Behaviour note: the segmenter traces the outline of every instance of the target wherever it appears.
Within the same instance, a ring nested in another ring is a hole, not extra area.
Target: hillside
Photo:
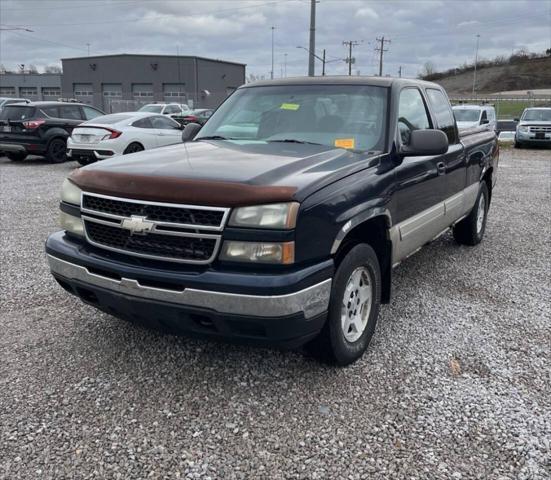
[[[551,87],[551,57],[535,58],[519,63],[506,65],[490,66],[478,69],[477,74],[477,92],[487,94],[506,91],[521,90],[544,89]],[[443,78],[434,79],[435,82],[443,86],[449,94],[468,94],[472,92],[473,80],[473,71],[471,70],[455,75],[449,75]]]

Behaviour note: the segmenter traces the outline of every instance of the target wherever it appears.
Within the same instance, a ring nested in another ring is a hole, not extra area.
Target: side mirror
[[[194,139],[195,137],[201,129],[202,127],[200,124],[191,122],[193,123],[188,123],[184,128],[182,134],[182,142],[188,142]]]
[[[410,140],[409,145],[403,145],[400,149],[400,153],[404,156],[423,156],[445,154],[448,150],[449,143],[446,134],[439,130],[423,129],[425,130],[413,130],[410,135]]]

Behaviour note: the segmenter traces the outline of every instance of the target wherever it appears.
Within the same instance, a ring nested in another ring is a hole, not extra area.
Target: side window
[[[480,124],[488,123],[488,116],[486,111],[484,110],[482,113],[480,122],[482,123]]]
[[[133,127],[140,128],[153,128],[153,126],[151,122],[151,120],[148,116],[148,118],[144,118],[136,121],[132,124]]]
[[[450,144],[454,144],[457,143],[455,127],[455,120],[448,100],[440,90],[432,89],[427,89],[427,94],[436,120],[437,128],[444,132],[447,136]]]
[[[153,128],[160,129],[177,129],[179,128],[179,124],[169,118],[160,116],[156,116],[151,119],[152,120]]]
[[[86,106],[82,107],[84,114],[86,120],[90,120],[99,116],[103,115],[101,112],[93,108]]]
[[[419,90],[415,88],[407,88],[401,91],[399,102],[398,127],[402,143],[405,145],[409,144],[411,133],[414,130],[430,128],[430,123],[426,108],[421,94]]]
[[[59,118],[66,119],[73,119],[80,120],[83,118],[82,117],[79,105],[68,105],[64,106],[60,106],[59,109]]]
[[[41,108],[41,111],[47,116],[51,118],[59,118],[58,109],[58,107],[56,106],[47,106],[49,107],[45,107]]]
[[[164,111],[164,114],[170,114],[179,113],[180,111],[180,110],[177,106],[171,105],[167,105]]]

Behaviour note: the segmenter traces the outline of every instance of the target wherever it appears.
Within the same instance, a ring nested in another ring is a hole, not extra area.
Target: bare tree
[[[62,73],[62,70],[60,66],[58,65],[49,65],[44,68],[44,73],[58,74]]]
[[[428,61],[423,64],[423,65],[422,69],[419,75],[422,79],[423,78],[433,75],[436,71],[435,65],[430,61]]]
[[[27,71],[27,73],[33,74],[37,74],[38,72],[38,71],[37,67],[33,64],[29,64]]]

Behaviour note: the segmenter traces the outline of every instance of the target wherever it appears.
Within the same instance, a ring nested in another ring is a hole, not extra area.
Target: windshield
[[[162,110],[163,106],[161,105],[146,105],[142,107],[137,111],[143,112],[160,113],[162,112]]]
[[[256,142],[293,141],[359,150],[384,150],[387,107],[387,88],[371,86],[341,85],[307,85],[291,86],[280,86],[253,87],[237,90],[212,116],[201,131],[197,139],[205,137],[224,137],[224,139]]]
[[[524,121],[551,121],[551,109],[529,109],[524,112],[522,119]]]
[[[454,108],[453,111],[455,117],[458,122],[478,122],[480,115],[480,110],[476,109],[466,109]]]
[[[19,120],[26,120],[33,117],[35,111],[35,107],[9,105],[8,105],[1,110],[0,115],[0,120],[7,120],[7,119],[16,121]]]

